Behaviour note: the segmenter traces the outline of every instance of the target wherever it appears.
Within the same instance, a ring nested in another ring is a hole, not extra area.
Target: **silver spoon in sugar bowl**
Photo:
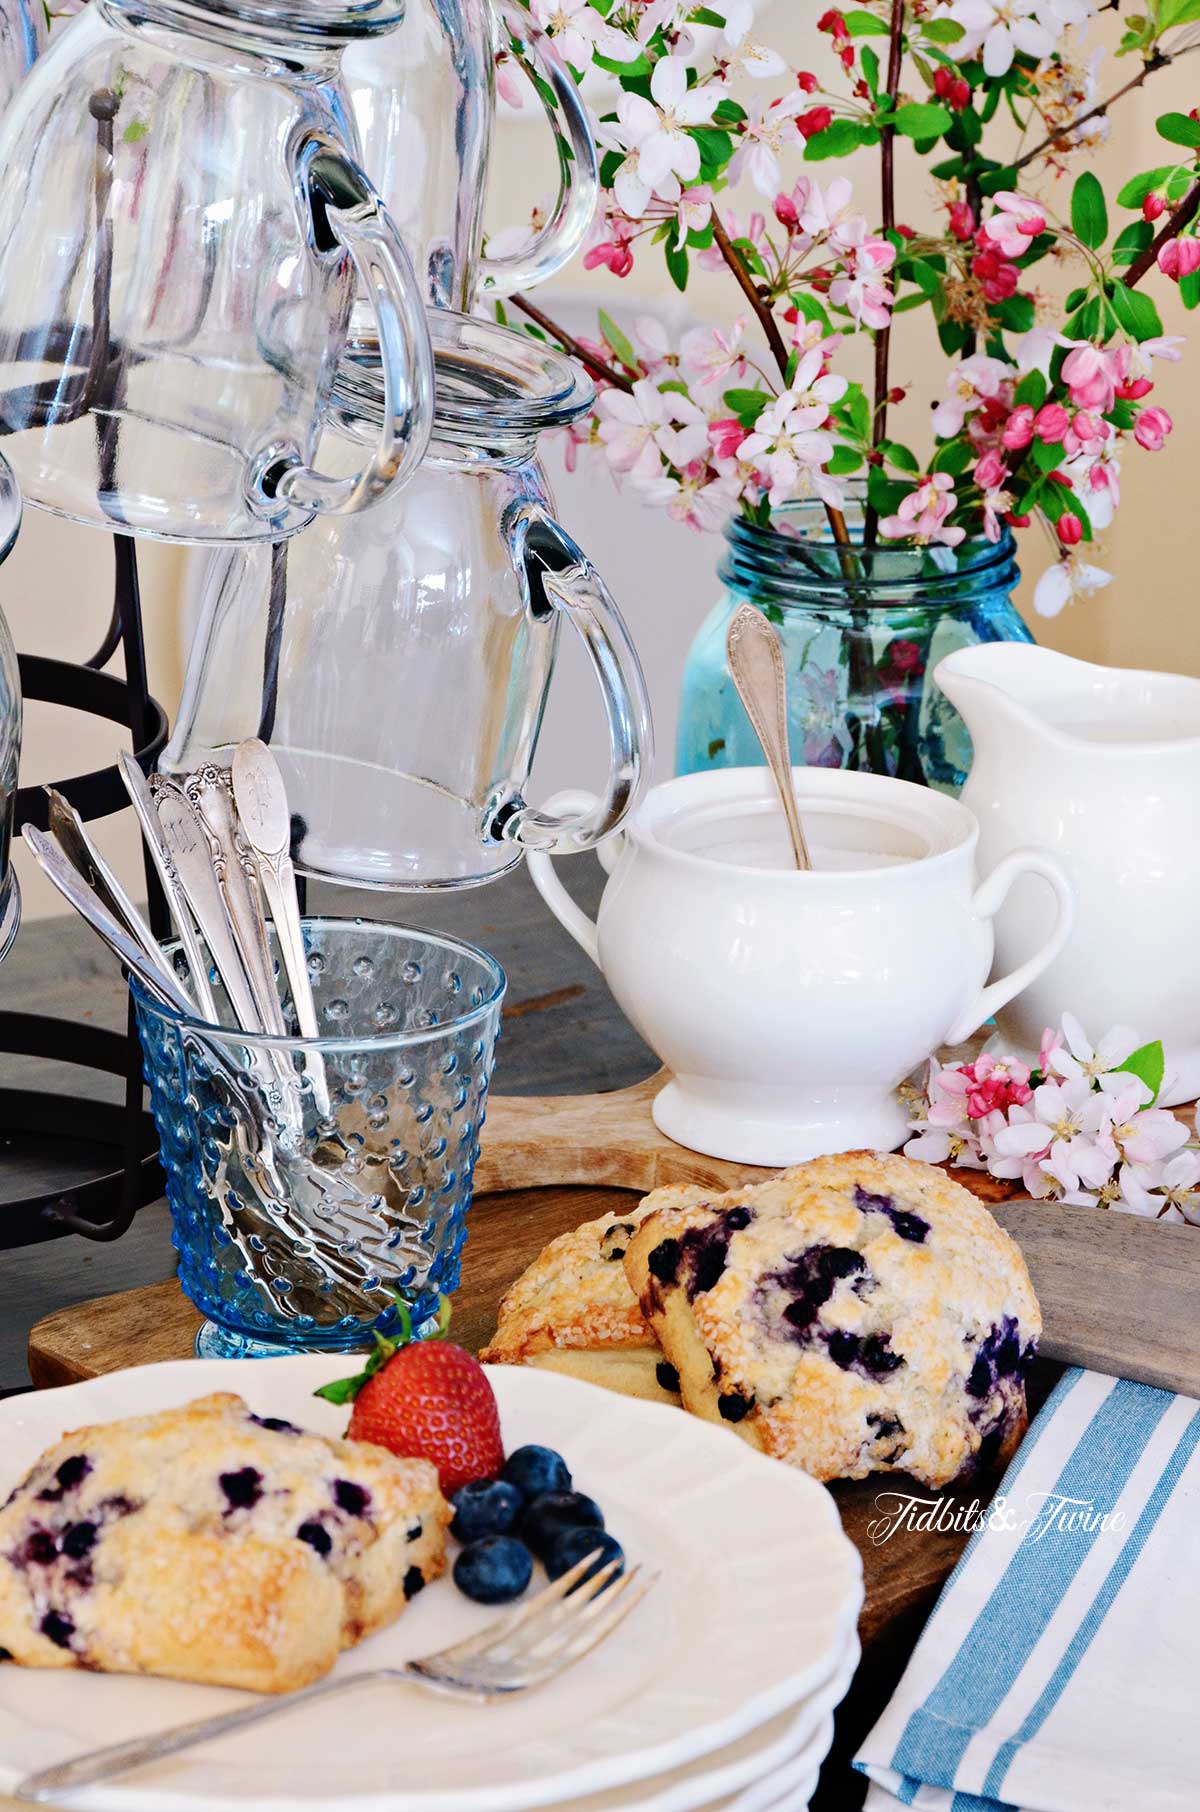
[[[727,664],[739,696],[757,738],[780,797],[796,867],[801,871],[813,868],[794,793],[788,733],[786,683],[782,647],[777,632],[764,615],[751,604],[742,603],[734,613],[726,635]]]

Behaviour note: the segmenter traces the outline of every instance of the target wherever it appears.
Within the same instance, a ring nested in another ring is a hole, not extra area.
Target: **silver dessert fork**
[[[533,1689],[556,1677],[591,1651],[616,1628],[656,1582],[657,1574],[642,1578],[640,1566],[614,1579],[620,1560],[610,1561],[587,1579],[582,1578],[597,1557],[592,1553],[515,1611],[492,1622],[474,1636],[399,1667],[380,1668],[322,1681],[299,1691],[90,1752],[27,1776],[13,1790],[18,1799],[40,1803],[170,1756],[208,1740],[248,1728],[283,1713],[367,1683],[403,1681],[481,1701]]]

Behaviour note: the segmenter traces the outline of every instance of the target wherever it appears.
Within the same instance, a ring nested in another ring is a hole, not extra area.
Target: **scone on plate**
[[[679,1405],[678,1383],[640,1309],[625,1274],[623,1259],[640,1221],[656,1207],[659,1191],[632,1207],[600,1216],[553,1240],[510,1288],[501,1302],[496,1334],[480,1356],[485,1363],[530,1365],[560,1372],[630,1395]]]
[[[761,1184],[721,1194],[663,1189],[628,1243],[624,1265],[641,1310],[678,1375],[685,1408],[715,1422],[725,1422],[760,1449],[825,1481],[902,1469],[935,1489],[1012,1453],[1026,1427],[1025,1373],[1041,1330],[1040,1313],[1021,1251],[976,1198],[938,1169],[896,1155],[855,1153],[815,1160]]]
[[[342,1649],[398,1617],[413,1594],[443,1570],[449,1513],[431,1463],[394,1457],[381,1448],[304,1433],[278,1418],[260,1419],[235,1395],[217,1393],[180,1408],[73,1431],[47,1450],[0,1510],[0,1646],[23,1665],[152,1674],[268,1692],[289,1692],[324,1675]]]

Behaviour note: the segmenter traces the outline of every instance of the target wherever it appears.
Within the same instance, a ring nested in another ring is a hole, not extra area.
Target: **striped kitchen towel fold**
[[[866,1812],[894,1812],[898,1805],[953,1812],[1198,1812],[1200,1797],[1200,1402],[1131,1382],[1077,1370],[1066,1373],[1036,1420],[943,1592],[895,1695],[855,1760],[872,1779]],[[880,1539],[885,1539],[889,1518],[920,1515],[897,1500],[881,1505]]]

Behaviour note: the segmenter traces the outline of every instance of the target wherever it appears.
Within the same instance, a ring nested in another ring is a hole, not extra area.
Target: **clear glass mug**
[[[169,772],[194,768],[210,751],[227,760],[238,740],[257,734],[271,745],[283,771],[293,812],[293,859],[303,872],[326,880],[387,889],[447,888],[486,882],[518,863],[527,846],[566,852],[591,846],[616,828],[633,802],[650,758],[651,731],[643,675],[625,626],[598,573],[556,522],[536,453],[537,433],[569,422],[590,406],[591,382],[570,362],[541,343],[477,319],[431,310],[437,377],[434,436],[428,457],[403,494],[355,518],[323,520],[278,549],[229,549],[207,556],[200,579],[200,605],[175,732],[160,764]],[[599,685],[610,732],[608,789],[583,812],[550,816],[527,805],[525,794],[563,619],[582,637]],[[341,372],[321,456],[352,458],[378,407],[378,373],[368,354]]]
[[[343,81],[349,93],[364,166],[370,170],[399,229],[432,306],[466,311],[478,294],[507,295],[546,281],[565,265],[582,245],[595,211],[599,186],[596,147],[578,88],[551,41],[515,0],[480,0],[409,0],[403,25],[380,40],[350,47],[343,61]],[[529,76],[550,124],[559,165],[559,192],[544,224],[528,245],[505,257],[481,256],[482,215],[495,110],[494,37],[495,33]]]
[[[11,860],[22,731],[22,696],[16,652],[6,620],[0,610],[0,959],[7,951],[17,930],[20,914],[20,892]],[[0,563],[5,559],[15,543],[21,520],[21,496],[12,471],[0,456]]]
[[[93,525],[181,541],[277,540],[324,512],[360,510],[401,481],[422,455],[428,432],[433,373],[422,305],[402,241],[345,142],[338,72],[345,43],[395,23],[401,0],[325,0],[287,18],[268,0],[92,0],[39,57],[0,125],[0,168],[22,174],[0,190],[0,434],[28,502]],[[336,478],[313,468],[314,452],[357,286],[367,296],[380,338],[386,397],[373,447]]]

